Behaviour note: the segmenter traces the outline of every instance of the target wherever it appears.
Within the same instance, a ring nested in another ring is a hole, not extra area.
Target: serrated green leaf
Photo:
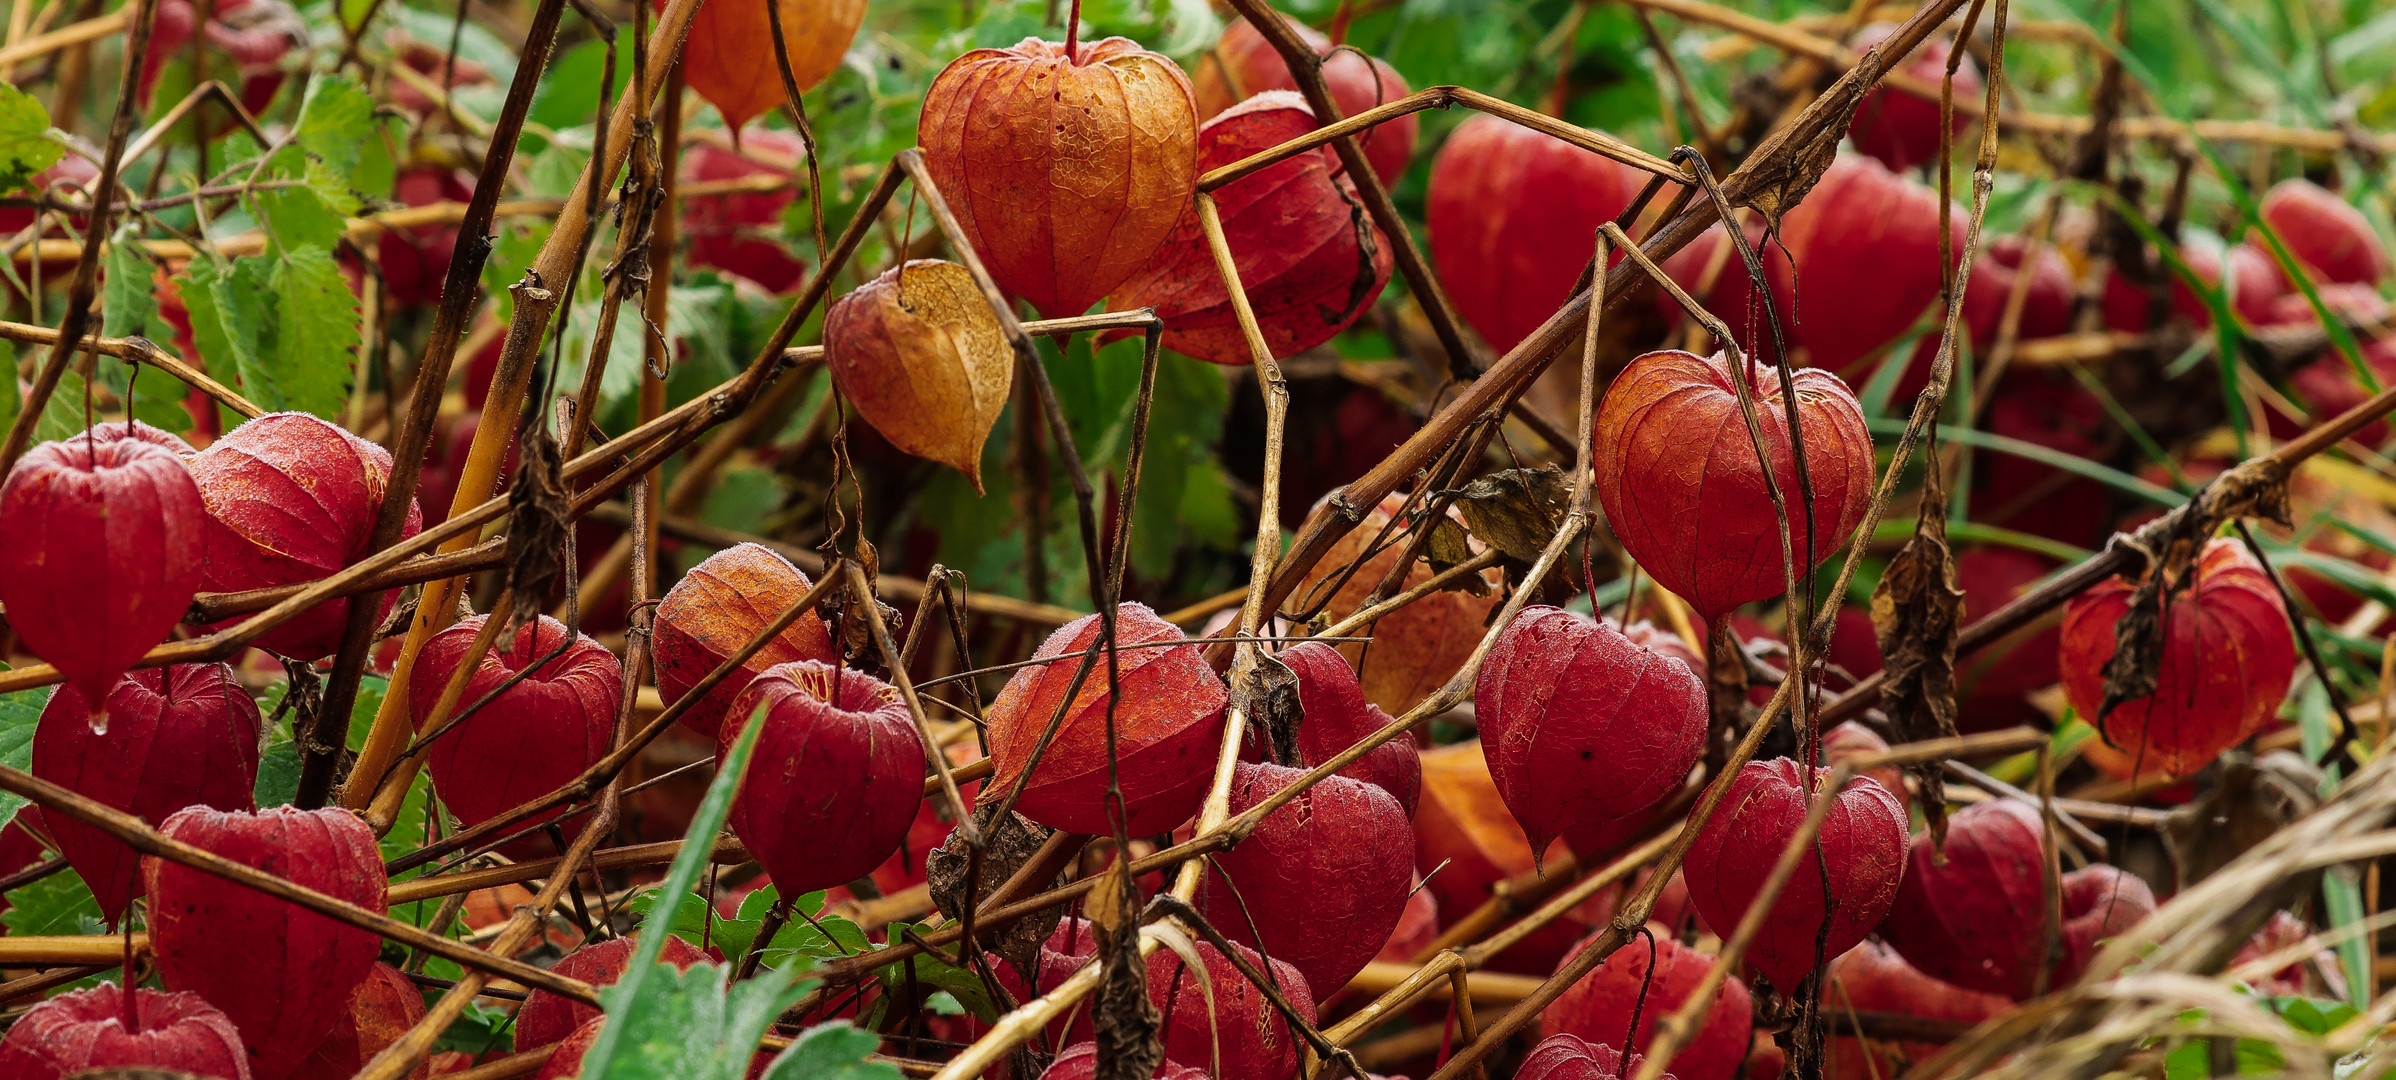
[[[359,174],[375,135],[374,101],[355,79],[345,74],[317,77],[310,82],[296,126],[294,143],[306,156],[305,178],[309,189],[317,194],[329,208],[345,215],[358,213],[362,203]]]
[[[5,925],[11,935],[90,935],[104,933],[107,928],[99,905],[83,879],[70,867],[7,893],[8,910],[0,913],[0,925]]]
[[[866,1060],[879,1046],[879,1035],[836,1021],[818,1025],[803,1032],[767,1069],[761,1080],[896,1080],[901,1074],[896,1067],[886,1062],[871,1062]]]
[[[279,310],[279,333],[274,357],[279,404],[258,403],[267,408],[304,410],[337,422],[346,409],[360,335],[358,307],[347,281],[328,249],[311,247],[294,250],[277,261],[271,283]]]
[[[40,687],[0,695],[0,764],[23,771],[29,770],[32,741],[40,714],[55,691],[55,687]],[[0,792],[0,827],[5,827],[28,802],[15,793]],[[7,665],[0,663],[0,670],[7,670]]]
[[[152,328],[163,326],[153,288],[154,266],[133,242],[135,235],[130,229],[120,230],[105,250],[102,301],[104,337],[166,337],[166,332]]]
[[[251,257],[224,264],[204,259],[194,260],[179,280],[192,320],[195,343],[202,355],[231,359],[245,396],[270,411],[304,411],[335,420],[345,411],[359,336],[358,309],[345,278],[327,248],[301,247],[277,256]]]
[[[0,191],[15,192],[30,189],[35,175],[57,163],[64,155],[65,145],[49,136],[50,120],[47,112],[37,99],[12,85],[0,83]]]
[[[995,1020],[999,1012],[986,985],[976,972],[950,965],[929,954],[922,954],[876,969],[876,976],[884,985],[883,1002],[899,1000],[910,979],[916,983],[919,992],[926,987],[935,988],[952,996],[968,1011],[986,1021]],[[904,932],[913,926],[908,923],[895,923],[888,928],[887,939],[893,942],[903,940]]]

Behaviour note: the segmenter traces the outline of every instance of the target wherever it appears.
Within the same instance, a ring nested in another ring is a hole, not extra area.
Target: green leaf
[[[365,200],[358,188],[369,145],[375,138],[374,101],[354,78],[344,74],[311,79],[294,132],[296,147],[304,153],[306,161],[304,176],[308,186],[332,210],[345,215],[357,213]]]
[[[100,907],[84,880],[71,867],[7,893],[8,910],[0,913],[0,925],[5,925],[10,935],[90,935],[104,933],[107,929]]]
[[[0,695],[0,764],[22,771],[29,771],[32,742],[39,717],[54,692],[56,687],[40,687]],[[8,792],[0,792],[0,828],[12,821],[28,801],[21,796]],[[0,670],[7,670],[7,665],[0,663]]]
[[[231,359],[245,396],[269,411],[303,411],[337,421],[346,409],[359,335],[358,308],[345,279],[327,248],[308,246],[273,256],[250,257],[227,264],[195,259],[179,281],[192,321],[195,343],[202,355]]]
[[[946,992],[968,1011],[985,1021],[995,1021],[1000,1011],[977,972],[950,965],[929,954],[922,954],[876,969],[876,975],[884,987],[881,1003],[899,1000],[911,978],[917,984],[919,992],[926,987]],[[894,923],[888,928],[887,941],[903,941],[904,932],[913,926],[908,923]]]
[[[37,99],[12,85],[0,84],[0,191],[13,192],[30,189],[35,175],[57,163],[65,153],[65,145],[49,136],[50,117]]]
[[[643,934],[619,981],[603,993],[603,1007],[610,1020],[585,1054],[581,1074],[594,1079],[645,1078],[701,1080],[740,1080],[763,1030],[797,994],[791,978],[773,973],[738,985],[725,994],[726,969],[701,963],[682,973],[659,962],[666,934]],[[724,757],[661,887],[653,917],[671,926],[685,904],[729,812],[732,797],[754,753],[762,723],[751,722]]]
[[[886,1062],[870,1062],[865,1059],[879,1047],[879,1036],[836,1021],[806,1029],[769,1067],[761,1080],[899,1080],[900,1070]]]
[[[135,244],[136,234],[129,227],[120,231],[106,249],[102,299],[104,336],[117,338],[171,336],[155,328],[164,327],[153,290],[154,266]]]

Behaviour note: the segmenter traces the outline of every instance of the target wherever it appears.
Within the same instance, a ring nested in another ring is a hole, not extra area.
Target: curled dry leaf
[[[1749,763],[1731,779],[1723,803],[1700,831],[1686,858],[1684,873],[1690,897],[1711,926],[1738,927],[1808,814],[1810,796],[1834,799],[1815,842],[1772,905],[1746,956],[1783,993],[1793,993],[1815,968],[1862,940],[1889,910],[1905,867],[1908,827],[1903,803],[1872,777],[1854,777],[1837,793],[1822,790],[1830,775],[1827,770],[1807,770],[1788,758]]]
[[[1037,853],[1054,831],[1012,812],[997,828],[991,824],[997,809],[995,804],[974,810],[972,817],[983,839],[979,873],[970,892],[974,905],[983,904]],[[962,831],[951,830],[939,846],[925,855],[925,876],[934,908],[951,920],[960,920],[968,899],[967,878],[973,863],[973,848]],[[1018,964],[1032,964],[1063,913],[1061,908],[1047,908],[998,932],[976,935],[992,950]],[[1049,883],[1036,883],[1039,890],[1047,889]]]
[[[2109,742],[2131,755],[2140,774],[2187,775],[2254,733],[2276,713],[2296,668],[2295,645],[2280,598],[2267,573],[2235,539],[2209,541],[2191,572],[2194,581],[2156,595],[2169,595],[2160,627],[2150,629],[2158,646],[2150,693],[2133,695],[2106,713],[2107,698],[2120,691],[2107,668],[2114,664],[2122,623],[2152,609],[2132,607],[2136,586],[2114,578],[2100,583],[2066,604],[2061,636],[2060,664],[2065,691],[2076,713],[2098,726]]]
[[[228,1080],[249,1080],[252,1075],[238,1032],[226,1015],[195,994],[133,989],[130,1010],[125,1000],[126,990],[108,981],[40,1002],[17,1019],[0,1042],[0,1077],[49,1078],[84,1074],[87,1069],[150,1068]],[[129,1012],[134,1026],[125,1024]]]
[[[688,86],[720,110],[727,127],[737,133],[747,122],[785,103],[786,91],[773,41],[772,18],[765,4],[778,3],[782,35],[796,87],[802,93],[815,87],[838,68],[862,22],[867,0],[710,0],[693,15],[683,49],[683,65]],[[662,12],[666,0],[653,0]]]
[[[1667,349],[1635,358],[1609,387],[1595,420],[1595,486],[1616,536],[1641,567],[1711,621],[1741,604],[1782,594],[1786,585],[1780,525],[1731,379],[1747,378],[1774,478],[1786,503],[1804,573],[1845,542],[1868,508],[1874,481],[1873,445],[1855,396],[1839,377],[1813,367],[1794,372],[1795,391],[1813,491],[1813,541],[1808,550],[1804,512],[1777,369],[1758,363],[1739,371],[1720,352],[1709,358]]]
[[[1565,610],[1542,605],[1525,608],[1499,636],[1484,664],[1474,697],[1481,738],[1496,787],[1536,853],[1556,837],[1597,831],[1637,814],[1675,789],[1700,757],[1707,721],[1704,688],[1680,661],[1632,643],[1613,628]]]
[[[1643,1054],[1652,1043],[1656,1029],[1688,1000],[1715,964],[1714,957],[1683,946],[1666,935],[1632,939],[1558,997],[1542,1016],[1542,1036],[1569,1034],[1591,1042],[1620,1042],[1631,1029],[1634,1010],[1639,1014],[1631,1051]],[[1696,1031],[1683,1040],[1671,1063],[1676,1073],[1691,1077],[1729,1077],[1746,1056],[1752,1026],[1750,996],[1742,980],[1728,976],[1705,1011]]]
[[[671,704],[808,592],[812,582],[779,553],[756,543],[743,543],[716,553],[693,568],[667,592],[655,615],[655,675],[660,695]],[[822,619],[808,611],[772,639],[682,716],[682,724],[712,738],[732,701],[755,676],[776,665],[801,660],[832,661],[837,656]]]
[[[106,731],[98,734],[84,721],[94,711],[76,686],[61,687],[44,709],[33,737],[32,774],[156,825],[187,806],[200,805],[231,811],[253,810],[263,722],[258,706],[229,666],[219,663],[136,669],[121,677],[105,701]],[[138,853],[101,828],[61,814],[38,816],[62,856],[90,888],[109,924],[117,923],[140,890]]]
[[[195,992],[225,1013],[241,1033],[257,1080],[282,1080],[347,1014],[350,997],[374,964],[381,942],[376,935],[188,866],[145,855],[141,866],[149,898],[149,930],[160,976],[169,990]],[[174,814],[160,828],[164,835],[377,913],[384,911],[386,879],[375,835],[356,814],[338,809],[303,811],[279,806],[254,814],[193,807]]]
[[[2319,803],[2324,777],[2321,770],[2299,755],[2279,750],[2256,760],[2242,753],[2225,754],[2217,783],[2189,805],[2171,812],[2160,831],[2183,889],[2196,884],[2237,859],[2291,821],[2310,813]]]
[[[1388,240],[1370,220],[1332,150],[1325,148],[1302,153],[1214,191],[1226,244],[1266,344],[1273,357],[1288,356],[1323,343],[1361,317],[1388,282],[1393,265]],[[1248,365],[1253,358],[1209,246],[1194,213],[1184,216],[1168,241],[1109,297],[1112,309],[1151,307],[1165,320],[1164,345],[1187,355],[1225,365]],[[1314,130],[1318,125],[1304,100],[1291,91],[1255,95],[1206,122],[1198,134],[1197,162],[1201,172],[1225,166]]]
[[[1572,1034],[1560,1033],[1545,1038],[1525,1056],[1515,1075],[1515,1080],[1620,1080],[1635,1073],[1644,1064],[1645,1058],[1634,1052],[1626,1063],[1621,1054],[1610,1045],[1590,1042]],[[1667,1072],[1662,1077],[1669,1078],[1675,1074]]]
[[[1150,1080],[1166,1056],[1160,1029],[1160,1016],[1147,985],[1153,973],[1139,951],[1139,922],[1118,909],[1113,920],[1098,919],[1102,980],[1092,1011],[1096,1050],[1096,1080]],[[1125,865],[1119,858],[1093,897],[1113,897],[1126,910],[1134,894]]]
[[[1122,825],[1130,836],[1149,836],[1168,830],[1196,812],[1209,779],[1229,693],[1195,646],[1131,647],[1182,639],[1182,632],[1139,603],[1125,603],[1117,607],[1115,645],[1122,698],[1113,707],[1118,770],[1128,818]],[[1094,835],[1114,834],[1113,811],[1107,800],[1109,696],[1106,658],[1102,652],[1068,706],[1065,695],[1084,654],[1100,633],[1100,619],[1091,614],[1058,629],[1033,655],[1049,662],[1019,669],[985,713],[995,773],[979,797],[996,803],[1025,774],[1044,730],[1062,705],[1067,705],[1056,735],[1026,782],[1015,808],[1025,816],[1050,827]]]
[[[1474,537],[1524,565],[1536,562],[1563,523],[1572,497],[1569,485],[1559,468],[1547,466],[1502,470],[1478,478],[1459,491],[1456,506]]]
[[[285,412],[253,418],[189,460],[190,468],[210,520],[205,528],[203,588],[210,591],[235,591],[312,582],[367,556],[393,461],[386,449],[307,413]],[[316,660],[338,648],[352,598],[328,600],[258,637],[256,646],[293,660]],[[415,535],[423,525],[420,506],[408,507],[401,539]],[[398,593],[389,589],[379,594],[378,624],[388,618]],[[212,631],[241,620],[216,623]]]
[[[202,582],[201,540],[209,524],[194,480],[176,453],[116,427],[114,438],[106,430],[36,446],[23,455],[0,487],[0,566],[0,603],[23,647],[59,670],[88,705],[102,702],[123,673],[171,632]]]
[[[728,755],[753,714],[765,727],[758,740],[759,764],[750,768],[735,797],[727,820],[784,895],[794,897],[865,877],[900,845],[920,805],[926,762],[923,743],[896,688],[859,671],[814,661],[800,661],[767,669],[736,700],[718,735],[718,755]]]
[[[1357,669],[1367,700],[1386,711],[1400,714],[1435,692],[1460,670],[1478,641],[1498,597],[1440,590],[1385,616],[1359,633],[1372,635],[1371,643],[1345,642],[1338,649]],[[1405,506],[1406,496],[1393,493],[1326,552],[1295,590],[1296,603],[1313,605],[1329,592],[1320,614],[1334,622],[1358,611],[1410,544],[1407,530],[1399,526],[1377,541],[1385,524]],[[1426,562],[1418,561],[1383,599],[1428,580],[1435,572]],[[1493,589],[1499,579],[1492,570],[1478,575]],[[1451,509],[1451,520],[1462,520]]]
[[[1912,965],[1928,976],[1971,990],[2023,1000],[2031,996],[2040,960],[2044,955],[2041,820],[2035,807],[2013,799],[1990,799],[1954,814],[1941,861],[1926,833],[1914,838],[1897,897],[1878,933]],[[2072,984],[2102,941],[2136,924],[2156,907],[2151,892],[2142,881],[2109,865],[2099,864],[2061,876],[2063,922],[2060,954],[2047,984],[2051,989]]]
[[[1326,642],[1303,642],[1284,650],[1278,657],[1296,676],[1298,700],[1302,716],[1296,732],[1297,765],[1311,769],[1393,722],[1387,713],[1364,699],[1362,686],[1344,658]],[[1423,779],[1420,752],[1410,737],[1398,737],[1376,747],[1337,774],[1376,785],[1396,799],[1410,820],[1414,815]],[[1264,760],[1253,740],[1242,748],[1242,760]]]
[[[1235,943],[1261,947],[1265,953],[1296,968],[1319,1000],[1337,992],[1368,964],[1390,938],[1404,910],[1413,877],[1413,832],[1402,809],[1389,793],[1369,783],[1336,775],[1328,777],[1265,817],[1247,841],[1217,856],[1202,875],[1198,903],[1209,922]],[[1252,808],[1305,775],[1304,770],[1269,764],[1240,764],[1231,779],[1230,809],[1235,815]]]
[[[564,649],[432,742],[427,763],[444,806],[464,825],[474,825],[565,785],[611,750],[621,694],[621,666],[616,656],[589,636],[577,634],[569,641],[565,625],[543,614],[530,633],[519,633],[511,646],[491,648],[468,677],[451,719],[548,654]],[[488,616],[476,616],[458,621],[426,642],[409,676],[409,710],[422,733],[429,732],[430,715]],[[555,853],[546,836],[527,838],[514,847],[518,858]],[[587,817],[577,817],[561,823],[568,841],[579,835]]]
[[[1254,95],[1272,91],[1298,91],[1298,86],[1281,55],[1245,18],[1232,20],[1213,49],[1202,55],[1193,83],[1200,119],[1210,119]],[[1321,72],[1332,100],[1346,118],[1409,95],[1407,82],[1385,61],[1372,57],[1369,62],[1353,48],[1335,50],[1330,38],[1311,27],[1283,16],[1283,22],[1311,49],[1323,57]],[[1354,136],[1374,172],[1386,184],[1395,184],[1407,168],[1418,138],[1419,118],[1409,113]]]
[[[1828,969],[1829,987],[1822,1000],[1825,1013],[1841,1017],[1850,1011],[1882,1013],[1932,1020],[1975,1023],[2009,1012],[2014,1005],[2005,997],[1968,990],[1936,980],[1913,967],[1893,949],[1878,941],[1865,940],[1838,957]],[[1844,1035],[1831,1038],[1826,1047],[1828,1080],[1881,1080],[1902,1075],[1912,1064],[1927,1060],[1942,1048],[1939,1044],[1859,1039]]]
[[[1449,135],[1431,166],[1424,217],[1434,260],[1457,310],[1496,351],[1510,350],[1564,305],[1582,271],[1594,256],[1597,227],[1618,218],[1634,201],[1648,178],[1644,172],[1498,117],[1474,113]]]
[[[894,445],[908,453],[957,468],[981,490],[982,446],[1008,400],[1016,358],[991,307],[966,268],[940,260],[915,260],[883,274],[833,303],[824,319],[826,362],[838,387],[862,417]]]
[[[427,1010],[422,991],[395,967],[378,961],[350,997],[348,1018],[338,1024],[293,1074],[293,1080],[347,1080],[424,1018]],[[426,1063],[421,1063],[408,1075],[415,1080],[431,1075]]]
[[[602,1015],[601,1009],[537,989],[530,992],[516,1020],[515,1046],[519,1051],[557,1044]],[[558,960],[552,967],[553,972],[603,988],[619,981],[637,945],[636,935],[626,935],[584,945]],[[682,970],[710,959],[705,952],[679,937],[670,935],[663,945],[659,960]]]
[[[1145,264],[1187,211],[1196,176],[1197,115],[1188,79],[1172,60],[1120,37],[1081,45],[1073,58],[1062,44],[1028,38],[1008,49],[973,49],[947,65],[925,94],[918,136],[933,178],[975,250],[998,284],[1052,318],[1081,315]]]
[[[1940,469],[1927,473],[1916,530],[1889,563],[1873,592],[1871,617],[1886,676],[1881,704],[1901,742],[1918,742],[1956,735],[1958,709],[1955,675],[1956,644],[1965,596],[1958,586],[1955,561],[1946,539],[1946,502]],[[1923,762],[1910,768],[1924,792],[1923,808],[1934,842],[1943,841],[1946,825],[1943,763]]]

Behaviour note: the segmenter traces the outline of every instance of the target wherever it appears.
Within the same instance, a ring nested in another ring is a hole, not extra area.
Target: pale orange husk
[[[787,97],[772,41],[772,26],[765,0],[707,0],[692,18],[683,51],[685,78],[689,87],[719,109],[727,126],[736,132],[751,120],[782,104]],[[804,92],[820,84],[840,65],[863,20],[867,0],[779,0],[783,37],[797,90]]]
[[[1010,396],[1014,357],[994,312],[967,269],[941,260],[916,260],[884,274],[834,303],[827,314],[824,337],[828,366],[839,389],[867,422],[902,451],[960,469],[979,487],[982,446]]]

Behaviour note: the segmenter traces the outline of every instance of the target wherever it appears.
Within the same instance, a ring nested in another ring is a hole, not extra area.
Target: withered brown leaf
[[[1958,626],[1964,604],[1945,530],[1946,499],[1940,494],[1939,469],[1932,467],[1915,533],[1888,565],[1872,596],[1872,615],[1885,672],[1881,703],[1903,743],[1955,736],[1957,712],[1954,667]],[[1920,790],[1922,807],[1935,845],[1943,846],[1946,830],[1943,768],[1939,762],[1931,762],[1908,767]]]
[[[1477,479],[1459,491],[1456,504],[1473,536],[1519,562],[1535,563],[1562,523],[1571,497],[1570,488],[1559,468],[1548,466],[1504,470]]]
[[[985,841],[971,897],[976,904],[985,904],[991,896],[1039,851],[1054,831],[1014,813],[994,828],[992,821],[999,807],[993,802],[975,810],[971,816]],[[926,854],[925,868],[930,897],[935,909],[954,922],[960,920],[967,903],[967,879],[973,862],[971,849],[962,830],[953,830],[939,847]],[[1061,920],[1063,908],[1047,908],[995,933],[977,932],[977,937],[989,948],[1019,965],[1035,964],[1040,947]],[[1044,891],[1050,883],[1039,883],[1037,890]]]

